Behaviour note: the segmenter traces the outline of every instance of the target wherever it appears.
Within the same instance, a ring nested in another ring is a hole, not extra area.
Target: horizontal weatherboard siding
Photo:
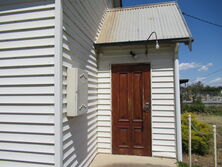
[[[97,107],[98,102],[97,65],[97,58],[95,50],[94,45],[93,45],[97,35],[103,15],[108,8],[112,7],[111,0],[97,0],[93,1],[89,0],[81,1],[65,0],[63,6],[63,92],[64,96],[63,105],[63,151],[64,155],[63,162],[64,166],[88,166],[95,156],[97,152],[97,142],[98,134],[97,136],[98,106]],[[88,109],[87,113],[73,118],[68,119],[66,116],[67,104],[66,96],[67,90],[67,69],[72,67],[79,68],[86,70],[88,73]]]
[[[152,49],[149,52],[147,57],[144,53],[144,48],[136,47],[132,50],[138,55],[138,59],[133,59],[129,54],[130,50],[126,47],[112,48],[104,48],[102,56],[99,57],[98,84],[98,152],[107,153],[112,153],[112,123],[111,91],[111,64],[138,63],[144,63],[146,62],[151,64],[151,82],[152,116],[152,156],[167,157],[176,158],[176,143],[175,120],[175,109],[174,78],[173,59],[174,53],[173,48],[175,47],[168,45],[170,46],[162,46],[156,53],[156,50]]]
[[[40,1],[30,1],[28,0],[20,2],[10,0],[6,2],[2,1],[0,3],[0,92],[0,157],[1,161],[0,166],[5,167],[13,166],[14,167],[50,167],[54,166],[54,146],[55,142],[54,135],[54,82],[54,45],[55,9],[54,1],[50,0]]]

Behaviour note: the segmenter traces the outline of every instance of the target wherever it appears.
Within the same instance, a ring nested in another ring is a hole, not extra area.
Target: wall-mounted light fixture
[[[160,47],[158,41],[157,34],[154,30],[149,36],[147,39],[148,41],[154,33],[156,40],[156,49],[159,49]]]
[[[130,55],[135,59],[139,58],[137,57],[139,56],[135,55],[137,54],[132,51],[130,51]]]
[[[157,39],[156,41],[156,49],[159,49],[160,47]]]
[[[156,40],[156,47],[155,45],[156,49],[159,49],[160,47],[158,40],[157,34],[154,30],[149,36],[147,39],[147,41],[148,41],[154,33]],[[148,55],[148,49],[146,44],[146,49],[145,54]]]

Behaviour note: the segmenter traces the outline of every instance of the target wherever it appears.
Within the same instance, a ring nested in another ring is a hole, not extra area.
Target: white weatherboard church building
[[[179,42],[191,46],[192,36],[176,2],[170,2],[125,8],[121,8],[121,0],[4,0],[0,0],[0,167],[51,167],[88,166],[98,153],[119,154],[173,158],[178,160],[182,160],[180,107],[178,54]]]

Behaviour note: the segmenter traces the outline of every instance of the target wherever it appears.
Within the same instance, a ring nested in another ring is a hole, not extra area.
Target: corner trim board
[[[63,165],[63,148],[62,150],[63,144],[62,125],[62,101],[63,103],[62,94],[62,44],[63,16],[62,1],[60,0],[55,0],[55,68],[54,66],[55,72],[55,91],[55,140],[55,167],[62,167]]]
[[[182,145],[181,128],[181,111],[180,96],[180,92],[179,69],[179,60],[178,56],[179,44],[177,43],[175,47],[174,67],[175,85],[175,105],[176,109],[175,113],[176,119],[176,140],[177,152],[176,150],[177,156],[176,154],[177,158],[178,161],[182,161]]]

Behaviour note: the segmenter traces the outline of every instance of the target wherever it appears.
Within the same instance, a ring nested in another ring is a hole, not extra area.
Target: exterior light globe
[[[156,49],[159,49],[160,47],[158,41],[156,41]]]

